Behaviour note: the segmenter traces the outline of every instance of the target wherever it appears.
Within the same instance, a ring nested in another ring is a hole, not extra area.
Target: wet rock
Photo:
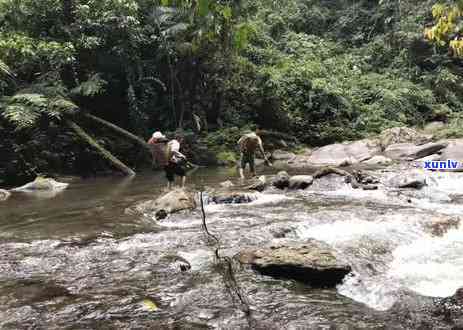
[[[326,244],[315,240],[310,240],[305,243],[290,243],[273,245],[265,248],[251,249],[240,252],[239,257],[240,263],[250,265],[262,274],[280,278],[292,279],[304,282],[316,287],[332,287],[342,282],[343,278],[352,270],[350,266],[338,260],[333,249]]]
[[[271,234],[276,238],[283,238],[287,236],[287,234],[291,233],[292,230],[290,228],[280,227],[278,228],[274,228],[270,230]]]
[[[376,140],[363,139],[358,141],[339,144],[340,143],[325,146],[313,151],[309,158],[309,163],[316,165],[323,165],[344,166],[358,163],[371,158],[381,151]]]
[[[159,264],[164,266],[176,272],[180,271],[181,272],[185,272],[191,269],[191,265],[189,261],[182,257],[177,255],[166,255],[159,260]]]
[[[417,145],[409,143],[403,143],[390,145],[384,152],[386,156],[392,159],[397,160],[413,160],[425,157],[433,154],[447,147],[447,143],[443,142],[438,143],[429,143],[421,145]]]
[[[420,144],[426,143],[431,141],[433,135],[422,134],[413,129],[406,127],[397,127],[393,128],[387,129],[380,134],[379,139],[379,144],[383,150],[390,146],[390,145],[403,143]]]
[[[0,202],[5,201],[11,196],[11,193],[6,190],[0,189]]]
[[[46,191],[60,191],[66,189],[69,185],[68,183],[64,183],[58,182],[53,179],[49,178],[44,178],[38,177],[32,182],[26,184],[20,187],[19,187],[12,189],[12,191],[21,192],[25,192]]]
[[[165,218],[169,214],[175,213],[184,210],[190,210],[196,208],[196,203],[193,194],[183,189],[175,189],[166,194],[161,196],[155,200],[151,200],[137,204],[133,209],[134,212],[140,214],[154,214],[156,217],[156,219],[161,219]]]
[[[460,225],[461,219],[457,217],[447,217],[443,216],[441,217],[437,217],[433,219],[430,219],[431,221],[425,225],[426,230],[430,232],[433,236],[443,237],[449,230],[454,229],[458,229]]]
[[[448,146],[444,149],[442,151],[441,155],[440,160],[450,160],[456,161],[460,162],[456,170],[459,171],[463,171],[463,139],[455,139],[453,140],[448,140]]]
[[[246,189],[253,190],[261,192],[264,191],[267,186],[267,180],[265,176],[261,176],[257,178],[253,180],[253,181],[250,185],[246,187]]]
[[[296,158],[296,155],[293,153],[287,151],[279,150],[274,150],[271,156],[272,160],[277,160],[275,161],[282,160],[290,160]]]
[[[411,188],[420,189],[428,184],[426,182],[426,177],[421,173],[417,173],[411,172],[413,173],[405,173],[399,174],[388,180],[387,185],[391,187],[398,188]]]
[[[292,176],[289,181],[289,188],[292,189],[305,189],[311,185],[312,185],[314,179],[312,176],[308,175],[295,175],[297,176]]]
[[[70,292],[64,287],[62,287],[52,282],[45,282],[38,280],[18,280],[13,283],[11,287],[4,288],[7,294],[11,291],[10,297],[12,300],[16,300],[22,303],[27,304],[41,302],[51,300],[55,298],[71,296]]]
[[[278,173],[272,181],[272,185],[277,188],[280,189],[284,189],[288,187],[289,187],[289,185],[290,177],[288,173],[284,171],[282,171]]]
[[[422,163],[423,163],[427,161],[436,161],[441,159],[441,155],[437,154],[433,154],[422,158],[416,159],[415,162]]]
[[[323,167],[315,172],[313,176],[315,180],[325,176],[332,174],[335,174],[341,176],[348,176],[352,175],[348,172],[334,167]]]
[[[381,155],[376,155],[371,158],[362,162],[363,164],[372,165],[386,165],[391,163],[392,161],[393,160],[389,158]]]
[[[402,326],[406,329],[462,329],[463,325],[463,289],[458,289],[453,296],[442,298],[425,297],[411,291],[403,291],[398,293],[397,301],[388,312],[391,317],[402,322]]]
[[[208,203],[221,204],[237,204],[250,203],[258,198],[256,196],[248,192],[238,191],[218,191],[220,192],[215,192],[211,194],[208,198]]]
[[[235,186],[230,180],[226,180],[228,181],[221,182],[220,185],[221,187],[226,188],[231,188]]]

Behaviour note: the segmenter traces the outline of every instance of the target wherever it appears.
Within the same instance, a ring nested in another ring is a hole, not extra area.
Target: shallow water
[[[164,180],[161,174],[148,173],[131,179],[105,178],[73,182],[66,191],[56,195],[31,196],[16,194],[5,203],[0,204],[0,327],[7,329],[30,328],[80,329],[85,328],[112,328],[265,329],[402,328],[399,324],[390,318],[387,311],[397,299],[399,290],[409,289],[429,296],[450,296],[463,284],[463,235],[461,227],[450,229],[440,237],[434,236],[429,229],[430,223],[447,215],[463,215],[463,209],[458,197],[462,192],[463,176],[459,174],[442,174],[428,173],[430,186],[411,199],[388,192],[354,190],[340,181],[321,181],[306,191],[285,193],[271,190],[257,195],[257,201],[242,205],[206,205],[208,229],[220,238],[222,255],[232,257],[243,248],[287,240],[302,241],[310,237],[325,241],[335,248],[341,257],[352,265],[354,273],[335,289],[316,289],[291,281],[279,280],[257,274],[234,263],[236,280],[251,309],[249,317],[244,313],[235,292],[227,290],[221,267],[214,260],[214,250],[201,227],[201,215],[198,211],[175,215],[159,222],[146,218],[125,214],[124,210],[135,203],[158,196],[163,188]],[[226,169],[200,169],[192,175],[189,185],[192,189],[206,189],[228,179],[235,180],[236,172]],[[191,270],[182,272],[177,260],[180,256],[191,264]],[[142,302],[148,298],[160,308],[151,312]],[[384,177],[391,174],[377,172]]]

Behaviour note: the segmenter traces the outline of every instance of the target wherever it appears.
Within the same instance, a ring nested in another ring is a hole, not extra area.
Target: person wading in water
[[[170,141],[160,132],[155,132],[147,143],[150,145],[153,158],[153,163],[157,163],[164,171],[168,182],[167,187],[169,190],[175,181],[175,175],[181,177],[181,182],[182,189],[185,185],[186,179],[186,172],[183,165],[186,163],[186,158],[180,151],[180,143],[183,139],[179,135],[174,139]]]
[[[241,154],[241,158],[239,168],[240,179],[245,179],[244,170],[247,164],[249,164],[251,175],[255,177],[255,153],[257,148],[258,148],[268,166],[273,166],[267,158],[265,154],[261,138],[259,136],[261,132],[259,128],[256,128],[256,131],[244,135],[238,140],[238,144],[240,149]]]

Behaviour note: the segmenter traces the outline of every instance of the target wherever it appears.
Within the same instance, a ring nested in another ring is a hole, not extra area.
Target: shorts
[[[169,162],[164,168],[164,172],[165,170],[166,177],[169,182],[173,182],[175,178],[175,175],[182,177],[186,176],[186,172],[184,168],[180,164],[172,162]]]
[[[250,168],[251,172],[254,172],[255,165],[254,160],[254,153],[241,153],[240,168],[245,169],[247,163],[248,163]]]

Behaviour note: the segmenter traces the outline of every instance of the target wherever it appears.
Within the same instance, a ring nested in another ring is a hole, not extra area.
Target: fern
[[[107,81],[103,80],[100,76],[99,74],[94,74],[86,81],[82,83],[71,91],[74,94],[90,97],[93,96],[103,93],[107,84]]]
[[[30,129],[37,125],[38,122],[42,116],[46,116],[52,120],[61,120],[65,116],[70,116],[75,114],[78,108],[74,103],[61,97],[49,98],[42,94],[28,93],[20,93],[10,97],[5,97],[0,104],[0,115],[14,125],[17,130]]]

